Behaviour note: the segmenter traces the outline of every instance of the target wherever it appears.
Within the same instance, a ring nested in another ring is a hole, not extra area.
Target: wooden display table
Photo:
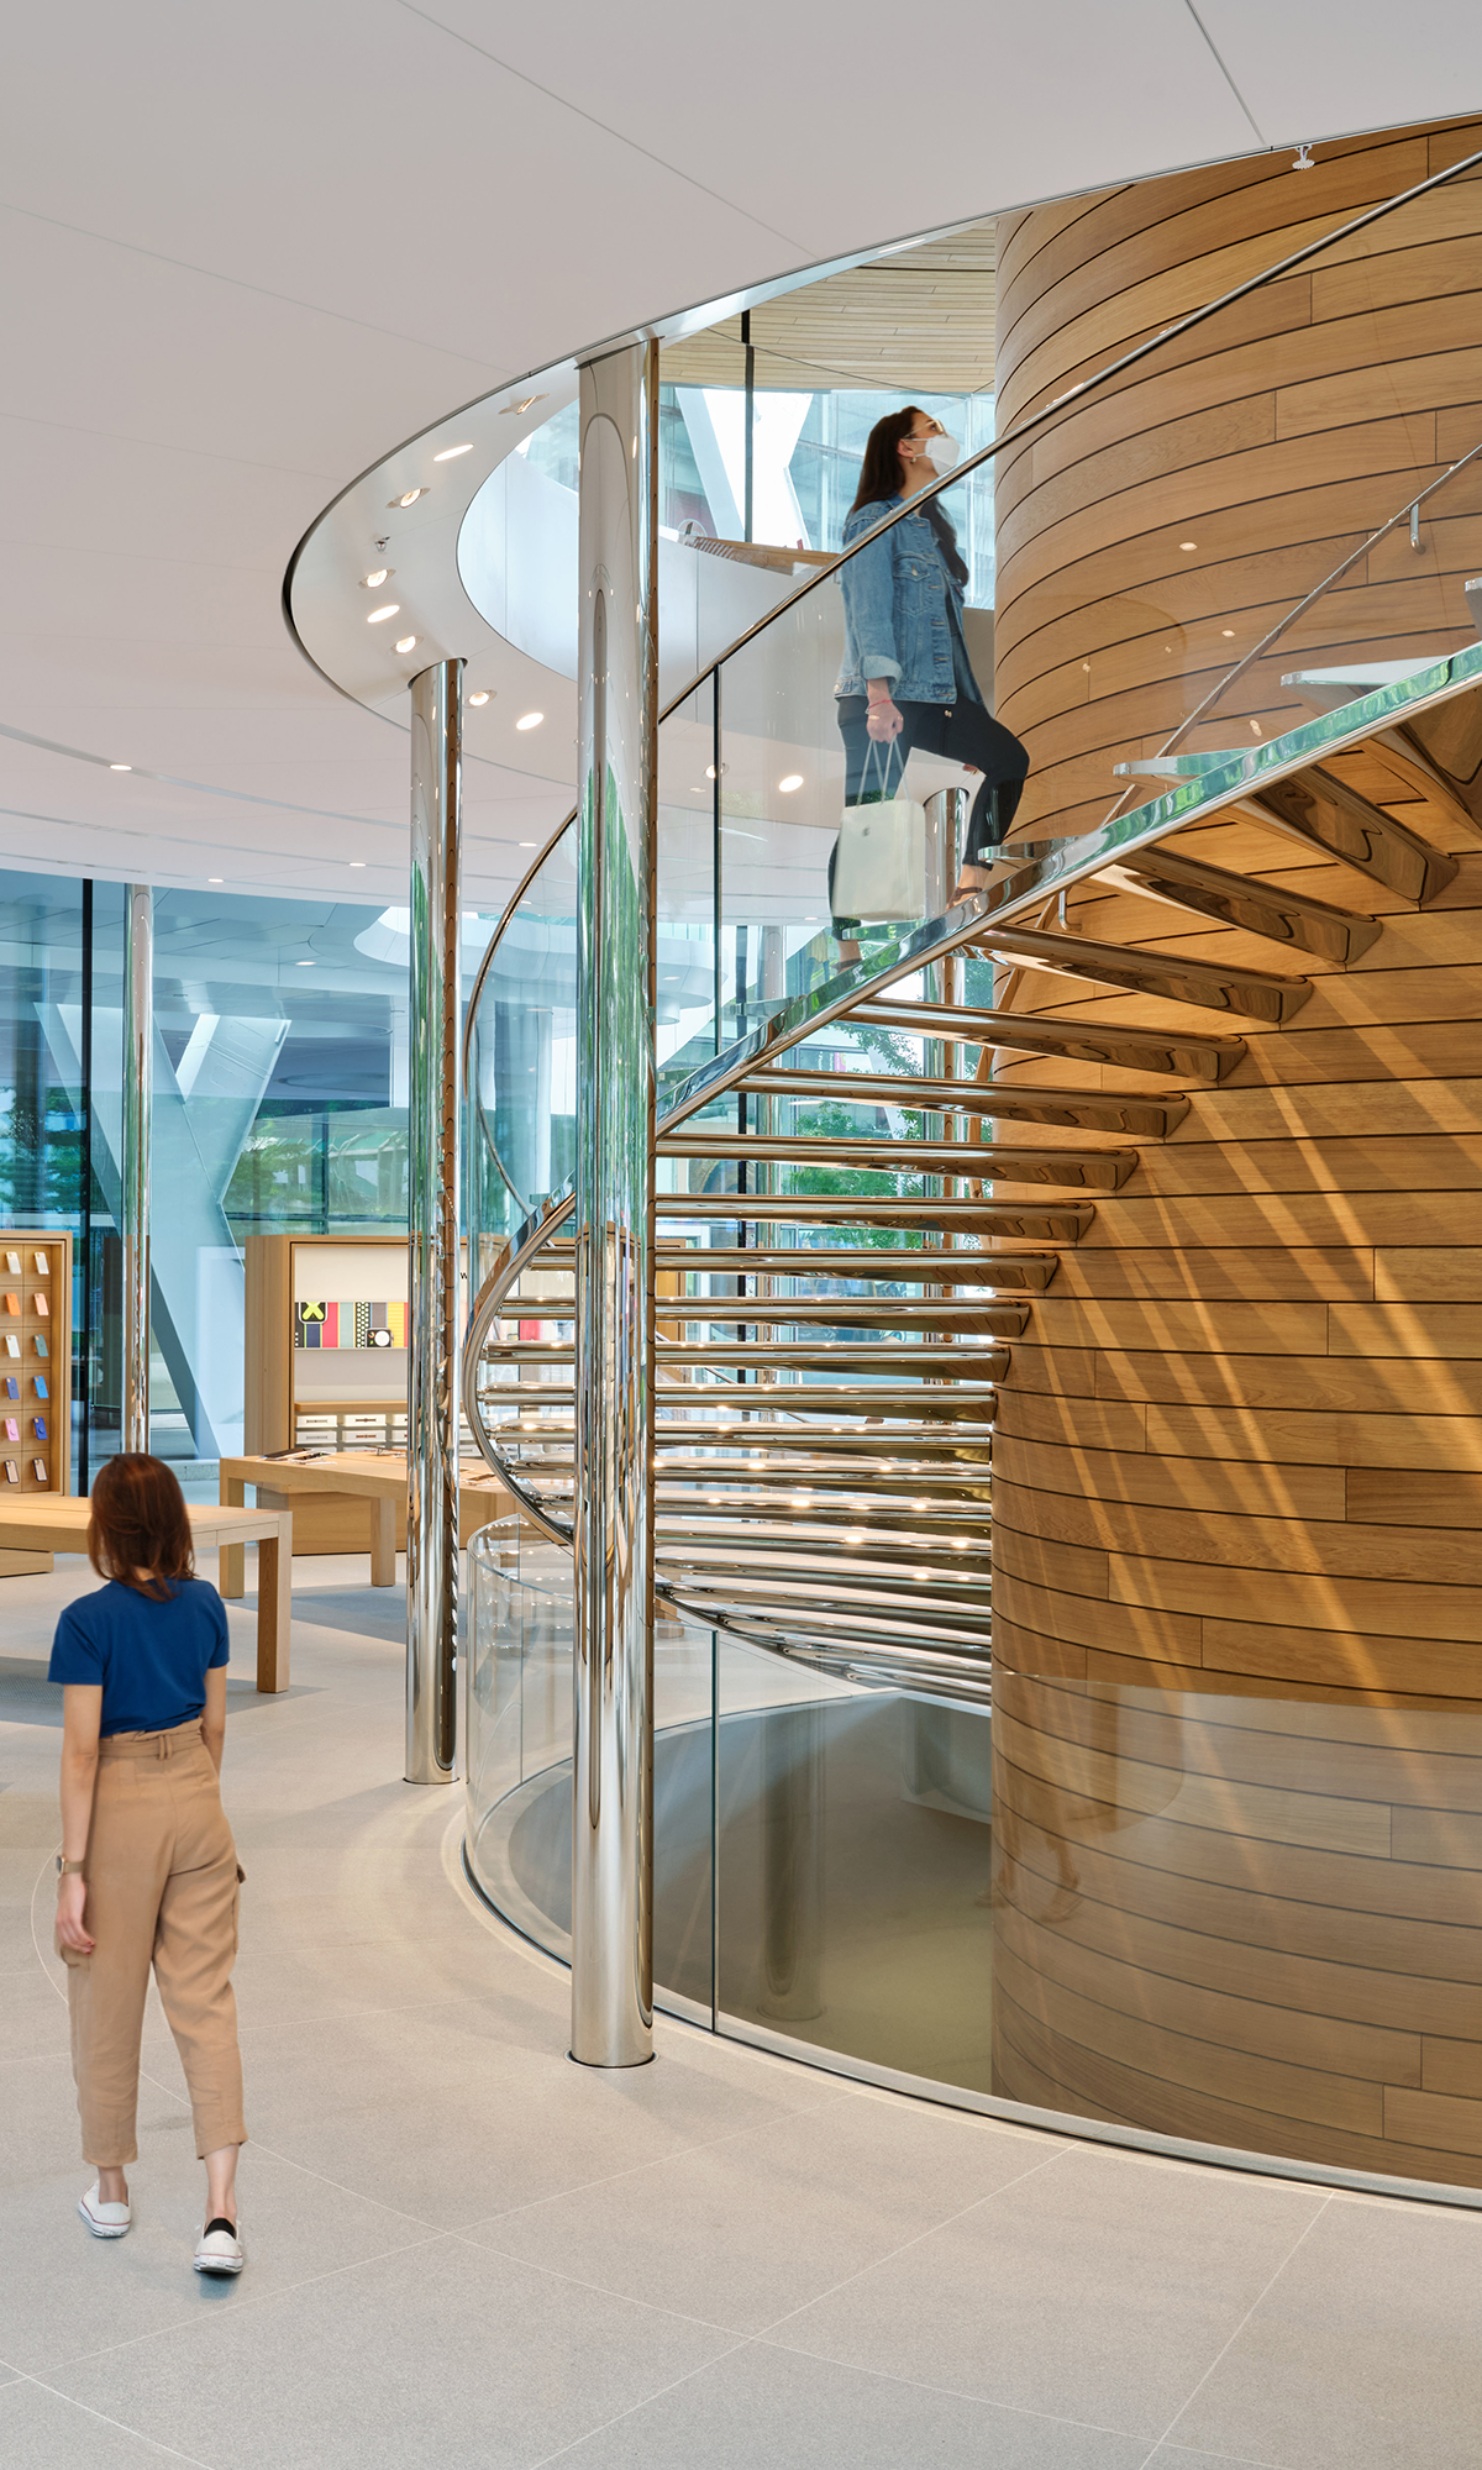
[[[257,1690],[268,1695],[286,1690],[289,1680],[292,1547],[292,1515],[281,1511],[187,1504],[195,1547],[215,1546],[220,1550],[222,1595],[245,1592],[244,1547],[253,1542],[258,1547]],[[34,1494],[19,1503],[0,1500],[0,1546],[41,1553],[85,1552],[91,1505],[86,1498]],[[234,1589],[226,1584],[229,1564],[238,1578]]]
[[[371,1583],[382,1587],[396,1583],[396,1508],[406,1500],[406,1461],[402,1454],[340,1452],[292,1457],[243,1456],[222,1458],[218,1469],[222,1504],[242,1505],[248,1485],[288,1496],[351,1497],[369,1502],[371,1519]],[[244,1585],[243,1556],[235,1550],[222,1556],[222,1594],[239,1596]]]
[[[404,1452],[387,1451],[232,1457],[220,1460],[220,1491],[224,1504],[241,1505],[248,1485],[295,1498],[354,1498],[368,1502],[371,1515],[371,1584],[384,1587],[396,1584],[397,1516],[406,1511],[407,1465]],[[469,1534],[510,1505],[508,1495],[488,1474],[471,1474],[460,1481],[460,1542],[466,1542]],[[221,1591],[224,1596],[241,1594],[244,1585],[241,1552],[229,1550],[222,1554]]]

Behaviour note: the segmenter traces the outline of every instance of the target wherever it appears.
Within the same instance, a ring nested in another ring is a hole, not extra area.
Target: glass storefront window
[[[229,894],[214,890],[160,890],[155,901],[155,1032],[152,1440],[199,1493],[214,1494],[216,1458],[242,1447],[244,1244],[254,1234],[400,1232],[407,1217],[408,936],[405,910]],[[120,1203],[123,887],[0,872],[0,1225],[66,1228],[74,1239],[73,1483],[84,1490],[99,1459],[119,1447],[121,1324],[118,1212]],[[465,969],[471,981],[491,925],[471,913],[465,923]]]

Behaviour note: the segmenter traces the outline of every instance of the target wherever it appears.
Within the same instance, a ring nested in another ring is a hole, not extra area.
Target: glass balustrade
[[[665,1250],[658,1269],[661,1473],[682,1427],[694,1461],[659,1485],[671,1568],[656,1639],[656,1968],[660,2003],[728,2030],[1011,2104],[1146,2130],[1322,2163],[1472,2181],[1482,2166],[1425,2146],[1413,1996],[1453,2051],[1455,2082],[1482,2082],[1471,1929],[1480,1867],[1472,1820],[1482,1719],[1472,1701],[1382,1707],[1342,1693],[1183,1691],[1029,1670],[996,1674],[993,1703],[765,1637],[744,1590],[763,1560],[799,1553],[798,1587],[868,1608],[886,1589],[864,1523],[892,1467],[886,1406],[873,1454],[764,1462],[760,1426],[806,1412],[829,1373],[800,1358],[820,1327],[845,1344],[879,1333],[884,1298],[904,1303],[894,1363],[850,1372],[857,1419],[943,1336],[932,1323],[985,1250],[1016,1258],[1012,1235],[922,1231],[920,1203],[992,1196],[993,1151],[1041,1136],[956,1106],[953,1083],[1008,1087],[986,1033],[942,1036],[942,1006],[991,1012],[1017,963],[910,941],[950,906],[981,786],[946,744],[885,768],[836,693],[867,549],[784,580],[786,598],[674,700],[660,725],[655,953],[660,1121],[686,1120],[657,1162]],[[1195,346],[1175,330],[1055,406],[1034,402],[934,501],[966,568],[960,653],[1029,751],[1029,780],[994,882],[998,918],[1074,932],[1065,890],[1101,830],[1167,830],[1164,791],[1241,763],[1229,797],[1311,751],[1379,689],[1405,690],[1478,642],[1482,568],[1482,416],[1445,352],[1392,369],[1370,323],[1342,386],[1270,385],[1271,436],[1303,439],[1300,485],[1269,493],[1259,453],[1213,453],[1152,489],[1117,466],[1091,526],[1053,508],[1077,461],[1136,435]],[[472,1548],[468,1851],[479,1884],[540,1945],[565,1953],[569,1891],[570,1559],[565,1547],[511,1521]],[[483,1264],[569,1171],[576,894],[570,830],[553,843],[498,938],[471,1031]],[[839,547],[868,390],[841,390],[775,414],[752,529],[786,477],[807,546]],[[666,504],[693,523],[739,512],[725,405],[694,408],[676,378],[666,434]],[[871,900],[839,897],[840,838],[884,791],[906,861],[900,886]],[[747,1087],[736,1045],[810,1002],[818,1017]],[[730,1531],[683,1525],[747,1475],[746,1419],[756,1418],[755,1497]],[[936,1522],[952,1546],[986,1555],[986,1449],[976,1530],[969,1490]],[[737,1258],[787,1224],[812,1262],[790,1272]],[[906,1264],[893,1285],[817,1262],[874,1245]],[[1202,356],[1242,347],[1238,302],[1193,329]],[[1419,1803],[1439,1813],[1412,1870],[1391,1859]],[[727,1619],[701,1617],[717,1554],[732,1591]],[[1364,325],[1361,246],[1334,242]],[[753,353],[752,385],[782,394],[786,370]],[[556,1529],[569,1507],[569,1466],[544,1496]],[[1434,206],[1424,200],[1393,218],[1422,241]],[[809,1161],[801,1144],[831,1131],[848,1155]],[[924,542],[912,584],[942,592]],[[510,1389],[565,1378],[522,1363]]]

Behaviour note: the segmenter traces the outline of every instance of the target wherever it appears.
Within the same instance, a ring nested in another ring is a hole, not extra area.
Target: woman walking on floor
[[[198,2151],[207,2175],[205,2221],[192,2261],[200,2274],[235,2275],[243,2265],[235,2189],[238,2149],[246,2139],[232,1972],[236,1951],[240,1870],[218,1783],[225,1736],[228,1640],[225,1610],[215,1588],[195,1576],[190,1524],[178,1481],[161,1459],[124,1453],[106,1462],[93,1484],[87,1553],[104,1586],[66,1607],[56,1629],[48,1677],[65,1691],[56,1944],[67,1968],[72,2047],[84,2156],[99,2174],[78,2209],[97,2238],[121,2238],[132,2224],[125,2168],[137,2159],[136,2116],[143,2016],[151,1967],[186,2072]]]

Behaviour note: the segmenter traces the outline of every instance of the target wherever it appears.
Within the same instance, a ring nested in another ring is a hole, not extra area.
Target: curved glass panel
[[[1250,340],[1251,285],[1049,401],[1004,375],[996,452],[800,588],[685,691],[661,724],[656,968],[660,1086],[656,1952],[661,2000],[729,2029],[1133,2133],[1431,2184],[1482,2185],[1482,2030],[1470,1937],[1482,1851],[1473,1820],[1482,1714],[1454,1657],[1426,1689],[1380,1688],[1335,1614],[1327,1670],[1224,1669],[1177,1605],[1131,1621],[1116,1523],[1152,1527],[1163,1497],[1116,1489],[1118,1450],[1154,1465],[1154,1443],[1128,1434],[1102,1308],[1142,1311],[1154,1346],[1184,1225],[1261,1198],[1259,1173],[1142,1204],[1150,1231],[1120,1286],[1072,1285],[1085,1429],[1055,1432],[1056,1345],[1029,1338],[1007,1381],[1002,1355],[1082,1235],[1104,1268],[1116,1244],[1095,1226],[1150,1149],[1238,1068],[1251,1020],[1279,1030],[1307,990],[1368,951],[1389,909],[1443,890],[1481,817],[1482,432],[1463,353],[1384,358],[1382,253],[1338,231],[1330,250],[1269,271],[1272,289],[1339,272],[1358,338],[1342,382],[1285,386],[1272,358],[1250,449],[1176,429],[1158,385]],[[559,1549],[506,1542],[476,1548],[470,1855],[486,1891],[547,1947],[564,1946],[570,1577]],[[774,414],[763,502],[799,507],[806,546],[836,547],[858,471],[812,396]],[[1050,1458],[1040,1529],[1008,1498],[989,1567],[991,1452]],[[1231,836],[1134,864],[1189,821],[1278,837],[1246,862]],[[1435,195],[1398,207],[1383,227],[1387,262],[1435,231]],[[1285,1497],[1262,1441],[1238,1481],[1277,1488],[1270,1521],[1306,1515],[1306,1460]],[[1156,1471],[1204,1449],[1174,1377]],[[867,661],[889,655],[902,738],[870,730]],[[1285,869],[1337,862],[1369,882],[1293,894],[1282,867],[1293,833],[1308,845]],[[1114,1541],[1091,1552],[1057,1531],[1102,1485]],[[993,861],[983,908],[946,920],[961,865]],[[1249,938],[1225,972],[1198,975],[1211,923]],[[695,525],[721,503],[687,422]],[[1257,343],[1301,324],[1295,290],[1273,300]],[[786,368],[753,343],[750,384],[784,395]],[[985,1650],[989,1580],[999,1590],[990,1713]],[[1013,1610],[1055,1596],[1056,1637]],[[1274,486],[1256,448],[1290,443]],[[1184,975],[1122,973],[1152,952]]]
[[[467,1176],[470,1225],[482,1276],[488,1272],[487,1243],[502,1238],[539,1199],[562,1186],[572,1170],[575,1102],[576,920],[575,839],[569,828],[558,834],[497,931],[471,1010],[467,1039],[466,1102],[469,1128]]]

